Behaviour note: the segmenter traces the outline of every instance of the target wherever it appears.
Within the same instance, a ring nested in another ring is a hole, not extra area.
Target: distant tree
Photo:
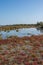
[[[36,25],[43,25],[43,22],[41,21],[36,23],[38,24]]]
[[[40,25],[39,21],[38,23],[37,21],[37,25]]]
[[[43,22],[40,22],[40,25],[43,26]]]
[[[36,23],[38,24],[37,25],[41,28],[43,28],[43,22],[41,21]]]

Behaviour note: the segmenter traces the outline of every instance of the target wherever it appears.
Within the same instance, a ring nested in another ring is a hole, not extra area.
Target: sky
[[[33,24],[34,22],[34,24],[38,22],[39,21],[43,21],[43,0],[0,0],[0,25],[4,25],[15,24]]]

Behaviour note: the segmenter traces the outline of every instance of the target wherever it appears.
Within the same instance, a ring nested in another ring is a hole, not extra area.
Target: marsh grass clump
[[[2,34],[0,34],[0,41],[2,38]]]

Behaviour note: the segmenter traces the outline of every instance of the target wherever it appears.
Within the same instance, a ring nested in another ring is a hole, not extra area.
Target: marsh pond
[[[14,30],[4,31],[0,31],[0,36],[4,39],[8,38],[10,36],[16,36],[20,37],[27,36],[35,35],[39,35],[43,34],[43,29],[31,28],[23,28]]]

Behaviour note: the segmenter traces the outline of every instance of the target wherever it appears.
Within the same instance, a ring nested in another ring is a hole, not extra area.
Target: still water
[[[39,30],[35,28],[21,28],[23,29],[13,30],[8,31],[10,32],[6,31],[7,32],[3,31],[0,31],[0,34],[2,37],[4,39],[10,36],[16,36],[20,37],[27,36],[35,35],[39,35],[43,34],[43,30],[40,30],[39,28]]]

